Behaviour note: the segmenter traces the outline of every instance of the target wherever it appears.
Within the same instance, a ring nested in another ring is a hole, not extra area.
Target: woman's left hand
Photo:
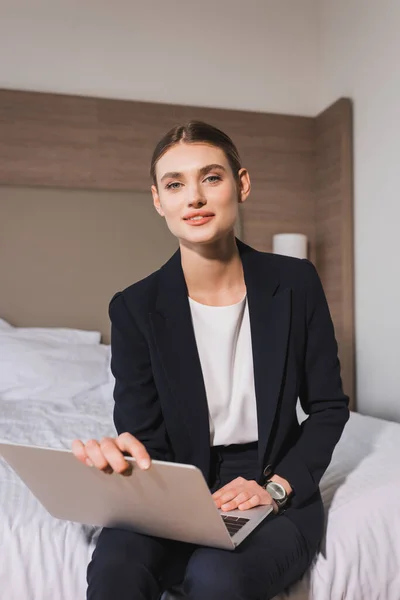
[[[245,510],[261,505],[272,505],[275,513],[279,511],[276,503],[268,492],[254,480],[247,480],[242,477],[238,477],[215,492],[212,496],[217,507],[224,511],[228,511],[236,509]]]

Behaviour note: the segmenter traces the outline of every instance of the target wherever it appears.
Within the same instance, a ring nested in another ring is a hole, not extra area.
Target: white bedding
[[[85,598],[86,580],[86,568],[95,545],[98,530],[93,527],[55,519],[51,517],[6,463],[0,458],[0,538],[1,542],[0,567],[0,598],[6,600],[80,600]],[[0,440],[57,448],[70,448],[71,442],[75,437],[83,439],[97,438],[106,435],[115,435],[112,419],[112,386],[111,382],[76,397],[68,402],[64,400],[52,403],[26,400],[18,402],[0,400],[1,421],[0,428]]]
[[[400,424],[353,413],[335,450],[331,463],[321,481],[321,488],[326,514],[326,533],[319,552],[312,567],[300,583],[290,589],[290,595],[281,595],[278,599],[307,600],[400,600]]]
[[[322,482],[324,503],[329,509],[326,538],[311,570],[287,595],[280,595],[279,600],[289,597],[294,600],[400,600],[400,425],[353,413]],[[86,571],[98,534],[97,528],[56,520],[48,514],[8,466],[0,458],[0,591],[1,598],[8,600],[85,600]],[[6,401],[0,398],[0,440],[68,449],[74,437],[85,439],[114,435],[112,419],[112,380],[103,385],[68,401],[41,402],[36,400]]]

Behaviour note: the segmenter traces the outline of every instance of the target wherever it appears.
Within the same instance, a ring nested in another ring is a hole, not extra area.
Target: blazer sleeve
[[[345,425],[349,417],[348,397],[343,393],[337,343],[335,337],[334,329],[327,302],[320,279],[313,264],[304,258],[303,263],[306,289],[306,342],[304,366],[299,398],[303,409],[309,416],[301,425],[301,431],[296,443],[275,467],[274,472],[289,481],[295,493],[294,501],[296,505],[306,502],[317,490],[321,478],[330,463],[333,451],[340,438]]]
[[[118,292],[112,299],[109,306],[109,314],[111,322],[111,369],[115,378],[114,399],[114,409],[113,413],[115,427],[118,433],[129,432],[143,443],[152,458],[163,460],[173,460],[171,452],[157,390],[153,376],[149,348],[144,335],[139,329],[132,315],[127,306],[122,292]]]

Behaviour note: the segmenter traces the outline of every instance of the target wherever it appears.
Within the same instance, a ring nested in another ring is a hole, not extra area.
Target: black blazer
[[[237,240],[244,271],[250,317],[257,407],[259,460],[259,482],[264,481],[264,472],[272,471],[288,480],[296,492],[287,513],[305,534],[314,532],[314,542],[321,536],[323,516],[318,484],[331,459],[331,455],[349,416],[347,396],[343,393],[333,325],[321,283],[314,266],[309,261],[259,252]],[[208,480],[209,475],[210,443],[207,398],[192,323],[187,291],[179,249],[162,268],[141,281],[116,294],[110,303],[112,368],[116,381],[114,396],[114,421],[118,433],[128,431],[142,441],[153,458],[197,465]],[[296,415],[297,397],[309,418],[300,427]]]

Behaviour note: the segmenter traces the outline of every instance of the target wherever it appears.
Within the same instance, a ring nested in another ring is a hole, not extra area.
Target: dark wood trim
[[[353,187],[352,104],[350,100],[344,98],[339,100],[316,117],[316,262],[325,290],[335,326],[339,347],[339,354],[342,365],[342,378],[345,391],[350,397],[352,410],[356,405],[354,311],[354,260]]]

